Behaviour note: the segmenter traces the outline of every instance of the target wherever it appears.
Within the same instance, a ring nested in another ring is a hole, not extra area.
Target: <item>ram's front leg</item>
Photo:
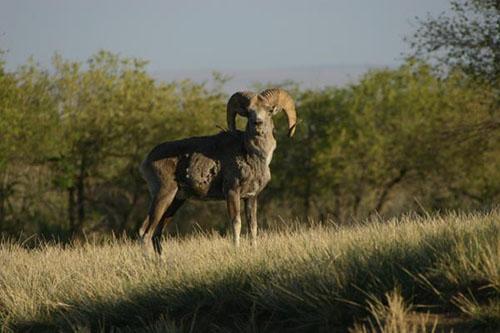
[[[227,207],[232,229],[233,240],[236,247],[238,247],[240,242],[241,223],[240,210],[240,195],[238,191],[234,190],[229,190],[227,194]]]
[[[244,200],[245,204],[245,208],[246,220],[249,226],[252,246],[256,246],[257,242],[257,198],[255,197],[251,197]]]

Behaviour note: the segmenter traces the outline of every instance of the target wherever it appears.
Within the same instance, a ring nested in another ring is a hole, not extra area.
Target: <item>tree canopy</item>
[[[500,75],[500,0],[452,0],[451,5],[451,15],[442,14],[436,17],[417,18],[418,30],[408,39],[413,50],[412,56],[428,59],[434,59],[439,63],[453,68],[458,66],[467,73],[477,78],[483,79],[498,86]]]
[[[452,68],[445,77],[423,61],[409,61],[397,69],[374,70],[364,75],[359,82],[345,87],[305,90],[290,82],[284,84],[295,98],[300,121],[295,139],[287,139],[283,117],[276,117],[278,147],[271,165],[273,178],[260,199],[260,215],[263,225],[273,225],[287,218],[333,220],[339,223],[349,223],[372,215],[391,216],[412,210],[477,209],[496,205],[500,194],[500,155],[498,123],[498,98],[495,88],[489,82],[476,80],[460,67]],[[147,73],[145,60],[121,57],[102,50],[85,62],[68,61],[56,55],[51,69],[44,69],[32,62],[8,72],[0,61],[0,232],[13,235],[34,233],[66,239],[92,234],[127,233],[134,236],[147,211],[148,191],[137,170],[141,160],[152,147],[160,142],[195,135],[216,134],[225,124],[225,105],[228,96],[222,92],[224,77],[214,89],[190,81],[158,82]],[[195,203],[182,208],[177,217],[174,229],[183,232],[197,228],[223,230],[226,218],[224,204]]]

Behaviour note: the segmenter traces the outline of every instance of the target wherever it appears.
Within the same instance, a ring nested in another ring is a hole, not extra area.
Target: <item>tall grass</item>
[[[498,210],[483,214],[454,214],[425,218],[409,216],[385,222],[372,222],[353,227],[318,226],[264,234],[260,235],[257,249],[244,242],[240,248],[234,248],[228,240],[216,235],[199,235],[185,240],[165,239],[166,254],[160,259],[146,256],[138,243],[128,240],[115,240],[103,243],[76,244],[65,247],[55,244],[46,244],[31,251],[14,242],[4,241],[0,246],[0,321],[4,331],[105,330],[126,331],[188,331],[225,330],[258,331],[291,329],[298,330],[318,330],[358,331],[417,332],[451,326],[483,331],[500,329],[500,214]]]

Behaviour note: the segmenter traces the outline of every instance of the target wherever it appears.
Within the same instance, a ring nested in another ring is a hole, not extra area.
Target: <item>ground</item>
[[[116,239],[103,242],[91,241],[66,245],[46,243],[28,250],[18,241],[2,240],[0,250],[0,323],[4,331],[124,331],[272,331],[283,330],[310,331],[395,332],[460,331],[495,332],[500,330],[500,212],[496,210],[487,213],[463,214],[452,213],[440,216],[407,216],[389,221],[368,221],[358,226],[340,227],[333,223],[311,226],[291,225],[287,231],[260,233],[258,247],[253,247],[244,239],[240,248],[234,248],[229,240],[216,235],[199,234],[185,239],[164,239],[165,254],[160,258],[146,256],[139,243],[133,240]]]

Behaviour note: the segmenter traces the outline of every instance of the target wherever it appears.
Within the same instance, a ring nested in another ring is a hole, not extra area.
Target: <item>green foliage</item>
[[[1,70],[0,85],[1,120],[0,127],[0,172],[3,176],[0,219],[3,231],[10,230],[6,225],[18,225],[13,232],[23,231],[29,233],[39,231],[33,222],[28,229],[22,220],[51,211],[49,224],[61,225],[70,234],[82,233],[84,226],[87,230],[107,228],[118,232],[135,229],[138,217],[143,211],[134,212],[139,204],[144,211],[146,190],[138,171],[138,165],[149,149],[160,142],[213,131],[216,124],[223,124],[224,114],[218,111],[223,108],[226,96],[218,90],[207,90],[204,86],[187,81],[167,84],[156,82],[147,74],[144,61],[119,57],[102,50],[84,64],[65,60],[56,54],[53,60],[53,68],[49,73],[31,62],[11,74]],[[43,203],[30,202],[22,205],[29,197],[27,191],[16,184],[27,186],[32,177],[51,181],[38,184],[38,200],[48,193],[58,197],[51,207],[43,207]],[[26,206],[30,206],[31,214],[25,214]]]
[[[427,210],[488,208],[497,204],[500,192],[498,97],[494,88],[474,80],[457,68],[444,77],[437,75],[432,67],[422,62],[409,62],[397,69],[385,69],[369,72],[357,83],[347,87],[305,91],[291,81],[283,83],[297,101],[299,120],[296,138],[286,138],[285,116],[276,117],[278,147],[272,163],[273,178],[260,200],[262,225],[276,227],[276,221],[289,217],[331,219],[341,223],[348,223],[375,214],[388,217],[421,207]],[[14,235],[39,233],[64,239],[85,234],[127,233],[134,234],[147,209],[148,193],[138,171],[141,160],[152,147],[161,142],[196,135],[214,134],[225,127],[225,103],[228,97],[222,90],[226,77],[214,72],[215,88],[210,90],[189,80],[167,83],[155,81],[147,72],[145,61],[120,57],[102,50],[84,63],[68,61],[56,55],[51,70],[43,70],[32,61],[11,73],[0,66],[0,231]],[[197,228],[222,230],[225,223],[224,205],[191,203],[179,212],[175,228],[182,233]],[[259,91],[270,84],[257,87]]]
[[[389,211],[398,212],[401,207],[412,207],[411,201],[401,205],[402,199],[416,197],[428,207],[440,209],[474,207],[493,204],[498,199],[500,174],[497,168],[491,167],[500,154],[498,144],[500,124],[493,89],[471,81],[458,70],[443,79],[437,76],[427,64],[409,62],[397,70],[378,70],[367,73],[358,84],[345,88],[303,92],[298,98],[300,121],[296,140],[288,140],[281,134],[278,150],[272,165],[277,175],[271,184],[271,196],[300,197],[304,203],[291,216],[305,212],[306,216],[310,215],[313,207],[318,207],[320,215],[330,215],[343,222],[351,217],[360,218],[376,212]],[[396,192],[401,198],[390,198]],[[474,200],[472,204],[467,204],[469,199]]]
[[[419,27],[409,41],[414,52],[412,56],[427,59],[435,59],[440,64],[453,68],[458,66],[472,76],[485,80],[498,86],[500,74],[500,2],[496,0],[451,0],[451,15],[442,14],[437,17],[428,16],[424,19],[417,19]]]

